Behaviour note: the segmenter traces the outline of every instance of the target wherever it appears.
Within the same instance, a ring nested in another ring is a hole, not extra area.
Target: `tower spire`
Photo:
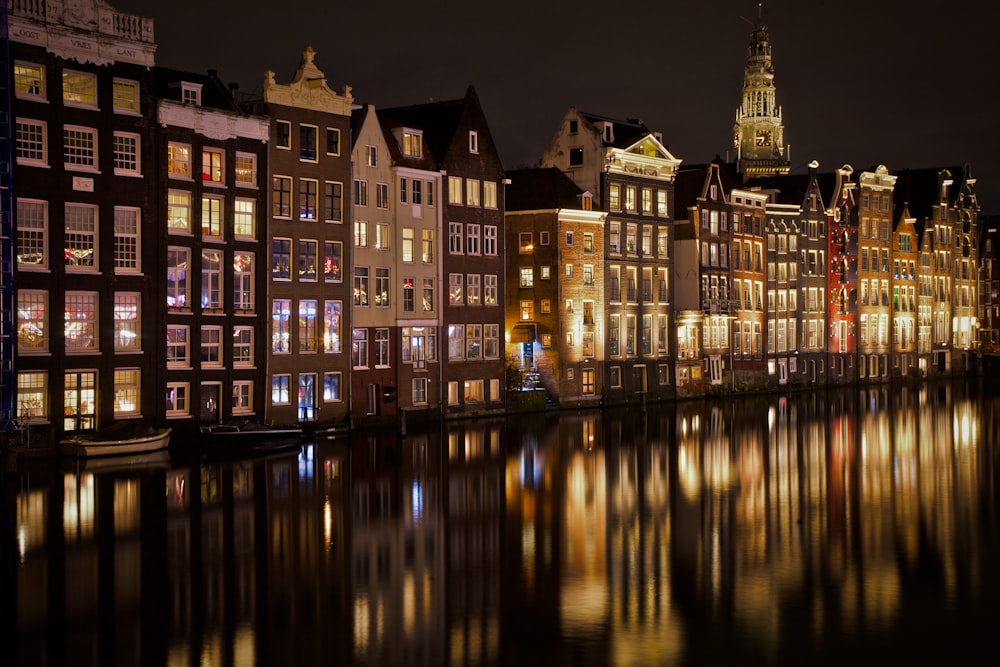
[[[734,147],[738,150],[740,171],[747,177],[789,173],[790,166],[784,144],[782,114],[781,107],[777,104],[771,46],[768,27],[763,20],[763,1],[757,1],[757,18],[752,27],[744,75],[742,102],[737,110],[734,128]]]

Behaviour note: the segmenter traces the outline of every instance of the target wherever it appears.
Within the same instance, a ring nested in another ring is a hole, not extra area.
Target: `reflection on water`
[[[419,665],[510,664],[785,664],[963,659],[987,647],[997,623],[1000,488],[1000,397],[946,384],[681,403],[637,412],[579,412],[448,424],[433,432],[308,443],[301,452],[243,461],[114,468],[91,463],[18,469],[4,477],[3,598],[14,616],[5,626],[15,664],[174,665],[327,664]]]

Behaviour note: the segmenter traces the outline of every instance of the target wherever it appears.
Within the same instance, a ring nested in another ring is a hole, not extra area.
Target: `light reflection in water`
[[[597,664],[706,664],[732,661],[785,663],[792,651],[804,663],[834,646],[891,635],[912,622],[915,595],[937,614],[958,613],[982,596],[998,595],[988,546],[1000,542],[996,514],[983,514],[998,498],[997,398],[980,402],[949,386],[877,388],[787,397],[751,397],[735,402],[690,401],[637,414],[568,413],[517,422],[466,423],[412,436],[316,444],[288,457],[109,474],[76,471],[53,476],[50,489],[19,480],[12,544],[18,631],[41,646],[56,613],[74,633],[93,631],[92,646],[105,640],[102,613],[118,624],[117,637],[140,635],[144,646],[163,646],[159,665],[293,664],[513,664],[540,654],[565,663],[585,650]],[[15,663],[31,664],[30,650]]]

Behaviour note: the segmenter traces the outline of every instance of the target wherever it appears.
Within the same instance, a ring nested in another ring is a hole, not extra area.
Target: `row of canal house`
[[[308,48],[289,82],[267,71],[260,92],[247,100],[214,73],[194,74],[156,66],[153,22],[93,0],[81,3],[14,2],[9,8],[9,104],[12,117],[12,234],[4,239],[4,261],[13,267],[4,292],[14,306],[9,328],[17,333],[4,346],[3,417],[51,436],[102,429],[116,422],[172,425],[179,433],[231,419],[327,426],[395,421],[407,413],[417,418],[499,412],[504,409],[503,356],[503,170],[474,88],[457,100],[378,111],[356,103],[349,87],[333,90]]]

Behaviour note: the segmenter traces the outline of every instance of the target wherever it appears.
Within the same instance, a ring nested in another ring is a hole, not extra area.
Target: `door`
[[[314,421],[316,418],[316,374],[310,373],[304,373],[299,375],[298,384],[298,419],[301,421]]]
[[[96,371],[67,371],[64,376],[64,423],[63,427],[65,431],[91,431],[96,429]]]
[[[207,425],[220,423],[221,395],[221,384],[217,383],[205,383],[201,385],[200,406],[200,422]]]

